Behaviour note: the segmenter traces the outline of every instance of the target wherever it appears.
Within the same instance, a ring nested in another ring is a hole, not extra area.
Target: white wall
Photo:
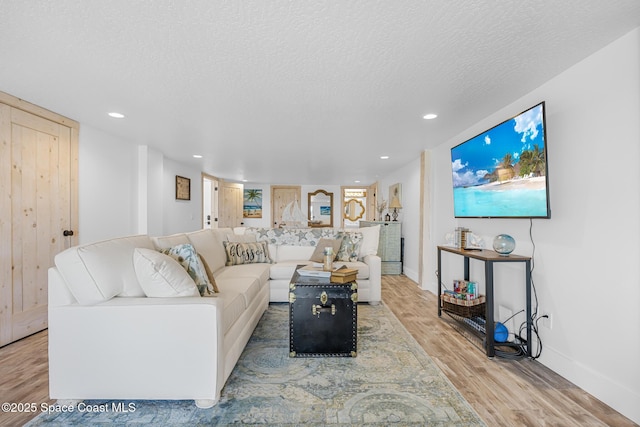
[[[84,124],[80,128],[79,143],[79,231],[78,238],[80,243],[87,243],[124,235],[136,234],[137,216],[137,183],[136,164],[138,155],[136,146]]]
[[[399,183],[401,184],[402,208],[399,212],[398,221],[402,222],[402,236],[404,239],[404,248],[403,273],[414,281],[419,282],[419,267],[418,262],[419,242],[420,200],[420,159],[418,158],[391,174],[379,180],[378,199],[382,198],[387,201],[387,207],[390,202],[389,191],[389,186]]]
[[[202,206],[201,173],[189,166],[165,158],[162,153],[146,146],[140,146],[130,141],[123,140],[83,124],[81,128],[79,143],[79,240],[81,244],[122,236],[137,234],[164,235],[201,229]],[[191,201],[184,201],[175,199],[175,175],[191,178]]]
[[[160,235],[167,235],[198,230],[202,228],[202,185],[201,172],[191,167],[164,157],[163,166],[162,196],[163,204],[163,227]],[[191,200],[177,200],[175,197],[175,185],[176,175],[191,179]],[[153,215],[152,211],[148,215]]]
[[[640,174],[637,163],[640,158],[640,29],[637,29],[581,62],[514,103],[506,107],[433,150],[432,159],[433,240],[427,243],[430,247],[444,243],[444,235],[460,224],[484,236],[490,247],[493,236],[502,233],[512,234],[517,242],[516,254],[532,255],[528,220],[453,219],[450,148],[542,100],[546,101],[547,135],[551,220],[533,220],[533,238],[535,242],[535,266],[533,277],[541,310],[553,315],[552,329],[540,328],[544,348],[539,361],[636,422],[640,422],[640,309],[640,286],[638,276],[640,225]],[[516,311],[524,307],[523,284],[523,267],[501,266],[496,272],[497,302]],[[443,266],[444,283],[462,275],[461,261],[448,257]],[[425,278],[435,292],[436,282],[431,272],[436,268],[435,253],[425,269]],[[472,279],[482,282],[481,265],[472,265]]]

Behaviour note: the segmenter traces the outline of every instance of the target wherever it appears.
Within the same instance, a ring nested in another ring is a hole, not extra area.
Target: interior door
[[[219,223],[218,218],[218,192],[219,184],[217,178],[203,173],[202,175],[203,203],[203,212],[202,223],[203,229],[207,229],[218,228]]]
[[[382,220],[382,218],[376,218],[377,213],[378,193],[378,183],[376,182],[368,187],[367,192],[366,219],[371,221],[374,220]]]
[[[277,228],[282,220],[282,214],[285,207],[290,203],[296,201],[300,204],[301,202],[301,186],[271,186],[271,216],[273,227]]]
[[[77,123],[5,94],[0,95],[0,113],[0,171],[0,280],[0,346],[4,345],[39,331],[47,327],[47,269],[52,266],[55,254],[72,245],[77,244],[77,143],[78,127]]]
[[[228,228],[238,227],[243,225],[243,184],[219,181],[218,204],[218,226],[221,228],[230,227]]]

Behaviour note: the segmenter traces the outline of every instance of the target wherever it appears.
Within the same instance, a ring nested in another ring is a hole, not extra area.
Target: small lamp
[[[398,211],[398,209],[402,209],[402,206],[397,196],[394,196],[391,201],[389,208],[393,208],[393,214],[392,212],[393,221],[397,221]]]

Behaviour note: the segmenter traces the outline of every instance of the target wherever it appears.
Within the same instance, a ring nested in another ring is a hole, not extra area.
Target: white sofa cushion
[[[172,247],[181,244],[190,243],[190,242],[186,234],[180,233],[181,234],[168,235],[170,236],[153,237],[152,239],[157,249],[164,249]]]
[[[255,235],[251,234],[227,234],[227,241],[232,242],[243,243],[252,242],[256,242],[257,240]]]
[[[262,283],[267,283],[270,277],[269,273],[271,265],[272,266],[276,264],[259,263],[245,264],[226,267],[217,271],[215,277],[217,281],[235,278],[245,277],[257,279]]]
[[[186,235],[190,243],[191,243],[207,264],[208,268],[214,273],[225,265],[226,257],[225,251],[222,243],[225,236],[229,229],[221,229],[217,232],[210,229],[204,229],[199,231],[188,233]]]
[[[152,249],[140,248],[134,249],[134,268],[141,286],[147,297],[167,297],[200,296],[196,283],[193,280],[183,267],[176,260],[169,256]]]
[[[284,261],[271,265],[270,272],[270,280],[290,280],[298,265],[303,265],[310,264],[312,261],[297,260],[299,261],[292,260],[288,261]],[[357,277],[358,280],[362,280],[369,279],[370,273],[369,265],[361,261],[351,262],[346,262],[336,261],[333,265],[334,268],[338,268],[344,265],[349,268],[354,268],[358,270]]]
[[[238,277],[236,278],[229,278],[218,282],[221,292],[221,294],[229,291],[236,292],[242,295],[245,304],[245,308],[248,308],[258,295],[261,288],[260,280],[248,277]]]
[[[315,246],[302,246],[282,245],[277,246],[277,257],[276,262],[295,260],[304,260],[308,261],[312,255],[315,249]]]
[[[298,265],[303,265],[312,262],[308,261],[300,261],[291,260],[289,261],[283,261],[272,265],[270,269],[270,276],[271,280],[290,280],[292,277],[295,270]]]
[[[358,258],[363,259],[367,255],[377,255],[378,248],[379,244],[380,224],[369,227],[362,227],[357,230],[362,234],[362,241],[359,252]]]
[[[244,296],[230,286],[228,286],[222,291],[216,299],[223,300],[222,323],[222,330],[225,335],[229,330],[243,314],[246,310],[246,301]],[[215,327],[213,323],[209,326]],[[208,325],[200,325],[204,327]]]
[[[80,305],[90,305],[105,301],[117,296],[146,296],[137,278],[133,262],[133,253],[136,247],[153,249],[154,245],[149,237],[144,235],[117,238],[85,245],[72,247],[56,255],[54,260],[60,274],[68,285],[69,289]]]

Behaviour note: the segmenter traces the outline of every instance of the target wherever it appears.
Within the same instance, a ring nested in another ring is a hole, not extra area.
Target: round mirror
[[[352,221],[356,221],[362,218],[364,214],[365,210],[364,206],[360,200],[354,199],[350,199],[345,202],[344,218]]]
[[[308,213],[309,223],[311,227],[333,227],[333,193],[322,190],[318,190],[308,194]]]

